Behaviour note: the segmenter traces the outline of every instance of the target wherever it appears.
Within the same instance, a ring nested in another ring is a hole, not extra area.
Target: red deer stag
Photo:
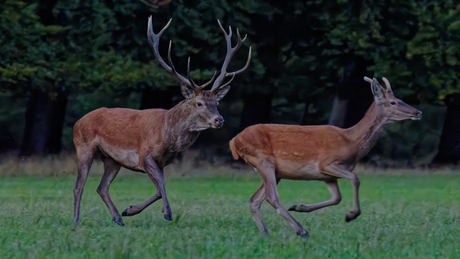
[[[384,125],[396,121],[408,119],[420,120],[422,112],[408,105],[394,96],[387,78],[382,78],[386,85],[386,91],[376,79],[363,78],[371,84],[371,89],[374,96],[374,102],[359,123],[350,128],[344,129],[328,125],[316,126],[307,126],[264,124],[253,125],[247,128],[230,141],[230,148],[234,159],[242,158],[259,172],[263,179],[260,187],[250,199],[249,203],[253,218],[261,232],[267,235],[269,234],[260,211],[261,204],[265,198],[270,205],[274,207],[279,214],[286,219],[299,236],[309,236],[308,232],[295,220],[281,204],[277,190],[277,185],[281,179],[302,180],[315,180],[324,181],[332,196],[330,200],[310,205],[296,205],[291,207],[289,211],[310,212],[328,206],[340,204],[341,196],[336,179],[343,178],[350,180],[354,188],[354,199],[353,210],[346,215],[346,221],[348,222],[358,217],[361,213],[359,204],[358,193],[360,182],[356,174],[352,172],[358,161],[368,153],[382,133]]]
[[[119,225],[124,225],[122,218],[111,200],[108,188],[122,166],[130,170],[142,172],[147,174],[157,189],[156,194],[144,202],[131,206],[122,213],[123,216],[131,216],[139,213],[151,204],[159,199],[163,199],[163,213],[166,220],[172,221],[172,214],[166,194],[163,168],[172,162],[176,155],[194,143],[201,131],[210,128],[219,128],[223,125],[224,120],[217,110],[218,101],[222,99],[230,89],[230,84],[236,75],[246,70],[249,65],[251,57],[251,47],[245,67],[235,72],[227,72],[227,67],[234,54],[242,45],[246,37],[242,39],[237,29],[237,44],[233,48],[231,43],[232,31],[230,26],[228,35],[218,20],[220,28],[224,34],[227,45],[227,53],[219,75],[216,79],[216,72],[210,81],[200,86],[196,85],[190,74],[190,57],[187,70],[188,78],[183,77],[176,71],[171,59],[171,41],[169,45],[168,58],[168,64],[161,58],[158,48],[160,37],[170,24],[171,19],[167,24],[158,34],[153,33],[151,16],[148,21],[147,37],[156,58],[165,69],[181,81],[181,90],[185,99],[174,107],[168,110],[160,109],[136,110],[120,108],[107,109],[101,108],[87,114],[75,124],[73,133],[78,162],[78,176],[74,190],[74,225],[78,225],[80,204],[84,185],[94,158],[100,157],[104,164],[104,173],[97,191],[113,216],[113,220]],[[214,81],[211,91],[203,89]],[[232,77],[229,81],[224,83],[225,77]]]

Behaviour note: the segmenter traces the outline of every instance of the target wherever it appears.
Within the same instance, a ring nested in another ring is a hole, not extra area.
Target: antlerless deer
[[[302,180],[315,180],[324,181],[332,196],[330,200],[310,205],[296,205],[291,207],[289,211],[310,212],[327,206],[336,205],[341,201],[341,196],[338,186],[337,179],[344,178],[350,180],[354,188],[353,210],[346,215],[346,221],[348,222],[358,217],[361,213],[359,204],[358,193],[360,182],[356,174],[352,172],[358,161],[368,153],[382,133],[384,125],[396,121],[408,119],[417,120],[421,119],[422,112],[408,105],[394,96],[389,82],[385,77],[386,90],[376,80],[365,77],[364,79],[371,84],[371,89],[374,96],[374,101],[365,115],[358,124],[350,128],[344,129],[332,126],[307,126],[264,124],[253,125],[247,128],[230,141],[230,148],[234,159],[242,158],[259,172],[263,179],[260,187],[250,199],[249,203],[253,218],[260,231],[267,235],[269,234],[260,211],[261,203],[266,199],[270,205],[274,207],[279,214],[286,219],[299,236],[309,236],[308,232],[295,220],[281,204],[277,190],[277,185],[281,179]]]
[[[146,173],[157,189],[156,194],[144,202],[130,207],[123,212],[123,216],[130,216],[138,214],[148,206],[159,199],[163,199],[163,212],[165,219],[172,220],[172,214],[166,194],[163,168],[172,162],[178,152],[182,151],[194,143],[201,131],[210,128],[220,128],[223,124],[224,120],[217,110],[218,103],[230,89],[230,84],[236,75],[246,70],[249,65],[251,57],[251,47],[246,64],[242,69],[234,72],[227,72],[227,67],[234,54],[242,45],[246,37],[242,39],[237,28],[237,43],[235,47],[231,46],[232,31],[230,26],[228,35],[218,20],[219,27],[224,34],[227,45],[227,53],[219,75],[216,79],[216,72],[210,81],[200,86],[196,85],[190,75],[190,57],[188,61],[187,78],[183,77],[176,71],[171,59],[171,41],[168,52],[168,64],[161,58],[158,48],[160,37],[170,24],[171,19],[167,24],[157,35],[153,33],[151,17],[149,16],[147,34],[148,40],[159,63],[170,73],[181,81],[181,90],[185,99],[174,107],[168,110],[160,109],[138,110],[119,108],[108,109],[100,108],[85,115],[75,124],[73,133],[78,162],[78,176],[74,190],[74,225],[78,225],[80,204],[84,185],[94,158],[100,157],[104,164],[104,173],[97,191],[112,214],[115,224],[124,225],[122,218],[111,200],[108,188],[122,166],[131,170]],[[213,83],[211,90],[203,89]],[[232,77],[229,81],[224,83],[225,77]]]

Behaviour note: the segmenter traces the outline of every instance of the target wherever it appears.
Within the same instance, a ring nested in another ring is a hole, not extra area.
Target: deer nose
[[[219,127],[221,127],[223,125],[224,121],[223,117],[221,116],[219,116],[215,119],[214,124],[215,125]]]
[[[416,114],[417,116],[421,116],[422,115],[422,111],[418,110],[417,109]]]

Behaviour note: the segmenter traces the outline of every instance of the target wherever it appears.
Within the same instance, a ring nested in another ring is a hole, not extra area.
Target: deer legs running
[[[359,203],[359,189],[360,183],[359,179],[356,174],[352,172],[344,165],[336,163],[334,163],[324,167],[324,172],[330,175],[340,178],[348,179],[352,183],[354,192],[353,199],[353,210],[346,214],[346,222],[349,222],[357,218],[361,213]]]
[[[263,181],[259,188],[250,199],[249,203],[253,218],[260,231],[266,235],[270,234],[269,233],[262,218],[260,210],[261,203],[266,199],[269,204],[284,218],[285,218],[294,229],[299,236],[309,236],[309,234],[286,210],[281,203],[279,197],[277,190],[277,185],[281,179],[275,176],[275,166],[270,161],[258,161],[258,163],[249,163],[252,164],[257,164],[257,171],[261,174]],[[353,210],[346,215],[346,221],[348,222],[356,218],[360,215],[359,199],[358,194],[359,186],[360,182],[357,176],[343,165],[339,164],[332,164],[325,167],[322,171],[327,174],[339,178],[344,178],[350,180],[354,188]],[[325,183],[332,196],[330,200],[310,205],[295,205],[290,208],[289,211],[306,212],[310,212],[325,207],[339,204],[341,200],[341,195],[338,186],[337,180],[327,180]]]
[[[156,201],[162,198],[162,197],[159,191],[159,187],[157,183],[155,181],[154,184],[157,189],[157,190],[156,194],[147,200],[136,205],[133,205],[129,208],[123,211],[122,216],[132,216],[137,214],[141,212],[147,207],[152,204]]]
[[[352,184],[354,189],[353,202],[353,210],[349,212],[346,216],[346,222],[349,222],[357,218],[361,213],[359,203],[359,187],[360,183],[359,179],[356,174],[352,172],[347,169],[342,165],[338,164],[332,164],[324,168],[324,173],[340,178],[344,178],[349,180]],[[330,200],[310,205],[295,205],[288,209],[290,211],[305,212],[309,212],[325,207],[339,204],[341,200],[341,195],[338,186],[337,180],[330,181],[326,181],[326,185],[331,193],[332,197]]]
[[[120,226],[124,226],[122,219],[118,211],[112,201],[109,194],[109,187],[113,180],[117,175],[121,167],[122,166],[111,158],[104,157],[102,160],[104,164],[104,173],[102,177],[101,181],[97,189],[98,194],[99,194],[111,213],[113,218],[113,221]]]
[[[260,161],[257,168],[263,178],[263,182],[261,186],[257,192],[251,197],[250,202],[251,211],[253,212],[253,217],[261,232],[268,234],[267,230],[260,213],[260,204],[263,200],[263,194],[265,194],[265,198],[270,205],[284,218],[288,221],[288,222],[294,229],[298,235],[304,237],[308,237],[309,233],[291,216],[281,203],[279,197],[277,190],[277,184],[280,179],[277,179],[275,175],[275,167],[272,162],[264,161]]]
[[[253,219],[255,222],[260,231],[261,232],[265,235],[269,235],[266,225],[263,220],[261,215],[260,208],[262,203],[265,199],[265,191],[264,182],[262,182],[259,188],[249,200],[249,204],[253,217]]]
[[[166,194],[165,188],[165,184],[164,171],[158,167],[153,158],[149,155],[144,160],[146,172],[150,179],[151,179],[157,190],[155,195],[144,202],[131,206],[123,212],[122,216],[132,216],[137,214],[156,201],[162,198],[163,200],[163,209],[162,211],[166,220],[172,221],[172,214],[171,210]]]
[[[326,185],[332,196],[331,199],[326,201],[314,204],[308,205],[299,204],[301,205],[295,205],[290,208],[289,207],[289,211],[305,212],[311,212],[319,209],[325,207],[339,204],[341,200],[341,195],[338,186],[337,180],[333,180],[329,181],[325,181]]]
[[[84,155],[88,153],[83,152],[79,152],[78,148],[77,147],[78,165],[78,174],[76,183],[74,189],[74,216],[73,225],[75,228],[78,224],[79,219],[80,205],[84,187],[86,181],[88,176],[89,171],[91,167],[93,160],[93,156],[86,156]]]

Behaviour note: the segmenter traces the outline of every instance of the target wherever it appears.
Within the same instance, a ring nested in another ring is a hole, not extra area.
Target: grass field
[[[289,225],[265,201],[263,205],[263,215],[271,234],[270,238],[261,236],[250,214],[247,201],[260,184],[260,179],[256,177],[216,178],[167,178],[167,191],[174,217],[173,223],[164,220],[161,212],[162,202],[158,201],[139,215],[124,218],[125,226],[121,227],[112,222],[110,213],[95,190],[101,178],[90,176],[86,184],[82,202],[80,226],[75,229],[71,227],[73,212],[73,188],[75,177],[0,177],[0,258],[460,258],[460,175],[419,175],[395,176],[361,176],[361,202],[363,213],[358,219],[350,223],[345,223],[345,215],[352,207],[351,184],[344,180],[339,181],[343,197],[340,205],[309,213],[295,213],[291,214],[312,234],[308,240],[298,237]],[[111,195],[117,207],[121,211],[154,195],[154,187],[145,175],[131,176],[121,175],[112,184]],[[280,197],[285,207],[300,203],[309,204],[329,199],[330,195],[323,182],[305,182],[281,181],[279,188]]]

